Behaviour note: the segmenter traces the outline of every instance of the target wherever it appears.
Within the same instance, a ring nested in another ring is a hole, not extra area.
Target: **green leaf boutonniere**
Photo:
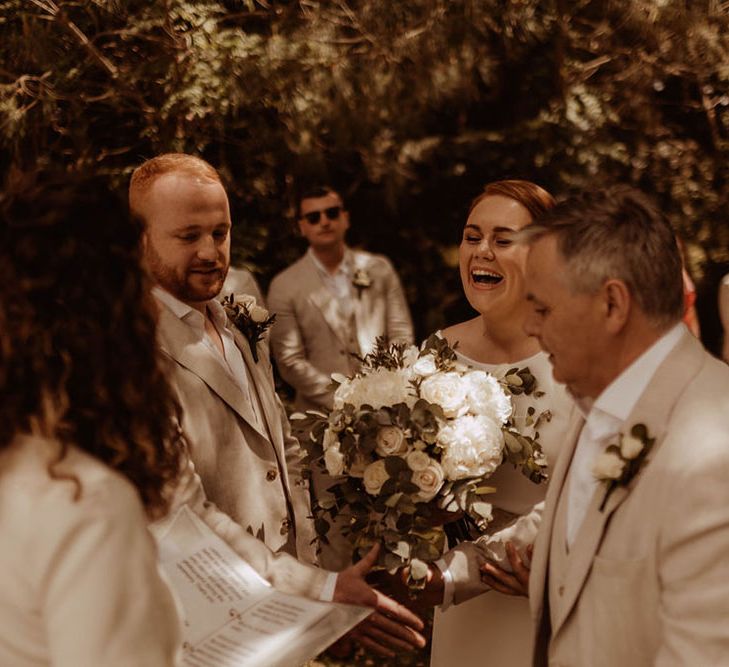
[[[357,290],[358,299],[360,298],[363,290],[370,287],[372,283],[372,278],[366,270],[362,268],[357,268],[354,272],[352,280],[352,283]]]
[[[599,509],[603,511],[612,492],[619,486],[627,486],[638,473],[645,462],[648,454],[656,439],[650,437],[646,425],[638,423],[632,427],[629,434],[619,433],[617,444],[610,444],[598,458],[593,467],[592,473],[597,479],[606,483],[606,492]]]
[[[220,301],[227,315],[235,325],[247,339],[254,361],[258,362],[257,344],[267,330],[275,322],[275,314],[271,315],[266,309],[258,305],[255,298],[251,295],[237,295],[231,294]]]

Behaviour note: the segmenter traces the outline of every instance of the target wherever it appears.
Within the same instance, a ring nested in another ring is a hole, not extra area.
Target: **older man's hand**
[[[507,543],[506,548],[507,555],[512,568],[512,572],[507,572],[493,563],[487,562],[480,567],[482,581],[495,590],[507,595],[528,597],[530,568],[521,557],[513,544]],[[527,555],[530,563],[534,546],[530,545],[527,549]]]

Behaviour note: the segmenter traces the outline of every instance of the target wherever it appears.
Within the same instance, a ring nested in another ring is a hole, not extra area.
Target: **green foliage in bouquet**
[[[511,393],[534,393],[537,383],[528,369],[511,369],[502,381],[483,371],[473,370],[458,361],[454,350],[440,336],[431,336],[420,349],[379,339],[374,350],[363,358],[360,372],[350,378],[338,375],[333,410],[328,414],[310,411],[301,426],[309,430],[311,460],[332,475],[331,498],[318,503],[316,529],[325,543],[333,518],[345,517],[344,533],[353,543],[357,555],[362,556],[374,542],[382,541],[379,567],[392,571],[409,565],[411,589],[423,588],[428,564],[441,556],[446,544],[445,524],[465,517],[480,531],[486,531],[493,510],[486,498],[496,490],[486,481],[501,464],[511,463],[537,484],[545,479],[545,461],[537,439],[520,432],[512,422]],[[534,417],[533,412],[528,415],[532,425],[545,416]]]

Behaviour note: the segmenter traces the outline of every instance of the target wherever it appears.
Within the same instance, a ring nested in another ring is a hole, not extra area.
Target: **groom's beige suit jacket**
[[[275,392],[266,341],[259,342],[259,362],[254,361],[247,341],[236,329],[235,341],[243,356],[253,400],[258,400],[264,423],[260,424],[239,387],[225,371],[206,344],[165,304],[159,301],[158,339],[161,349],[169,360],[169,377],[183,409],[182,428],[190,447],[190,454],[207,496],[221,510],[275,551],[284,550],[305,562],[315,563],[315,534],[311,517],[307,482],[301,476],[301,451],[298,441],[293,437],[283,408]]]
[[[530,581],[530,602],[536,623],[535,664],[567,667],[708,666],[729,664],[729,368],[709,355],[687,331],[662,363],[626,421],[626,430],[641,422],[656,439],[645,466],[626,487],[618,486],[600,511],[606,488],[602,484],[595,494],[568,553],[566,543],[567,486],[570,464],[584,420],[576,416],[550,482],[542,524],[535,548]]]
[[[389,342],[414,342],[413,330],[408,305],[399,279],[390,261],[383,256],[348,248],[347,252],[354,269],[364,270],[372,283],[353,297],[353,316],[346,318],[322,278],[309,252],[273,279],[267,297],[269,309],[277,315],[271,331],[271,346],[281,375],[296,390],[296,407],[302,410],[332,406],[331,373],[350,375],[360,367],[353,355],[364,355],[371,351],[378,336],[385,336]]]

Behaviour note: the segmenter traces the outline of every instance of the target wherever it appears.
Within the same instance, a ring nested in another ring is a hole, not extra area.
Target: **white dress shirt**
[[[567,532],[566,539],[568,548],[572,546],[591,500],[600,483],[592,473],[593,464],[608,445],[616,441],[618,435],[626,426],[626,421],[658,368],[676,346],[686,326],[679,322],[659,339],[618,376],[598,397],[589,409],[578,403],[586,417],[586,421],[581,431],[570,468],[570,476],[567,493]]]
[[[342,260],[333,274],[321,262],[310,247],[308,252],[325,285],[336,300],[342,312],[347,318],[351,317],[354,308],[353,297],[354,296],[353,289],[354,287],[352,282],[354,273],[353,266],[353,258],[351,252],[347,247]]]

